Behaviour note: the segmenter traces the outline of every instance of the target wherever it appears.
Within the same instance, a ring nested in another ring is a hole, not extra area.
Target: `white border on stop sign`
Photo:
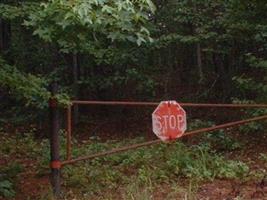
[[[161,130],[164,127],[162,125],[159,121],[158,123],[162,128],[160,128],[160,131],[156,123],[158,121],[157,117],[159,117],[156,113],[158,109],[159,109],[167,104],[176,104],[174,105],[178,107],[176,107],[178,111],[182,110],[184,114],[184,124],[181,132],[183,133],[178,137],[177,138],[181,137],[183,135],[187,128],[187,116],[185,110],[181,107],[179,103],[174,100],[169,100],[171,101],[161,101],[154,111],[153,110],[152,117],[152,129],[155,135],[157,135],[161,140],[165,141],[169,139],[169,138],[164,135],[165,129]]]

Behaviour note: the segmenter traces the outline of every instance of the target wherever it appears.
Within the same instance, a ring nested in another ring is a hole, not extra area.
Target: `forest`
[[[152,140],[156,138],[152,131],[151,115],[157,106],[95,105],[76,105],[72,101],[98,101],[157,102],[174,100],[180,103],[190,103],[240,105],[261,105],[261,107],[247,109],[243,108],[184,107],[187,117],[187,131],[199,129],[240,120],[267,115],[267,4],[265,0],[1,0],[0,7],[0,199],[28,200],[33,199],[57,199],[54,189],[50,184],[50,171],[51,113],[51,107],[49,103],[52,98],[57,102],[60,159],[64,160],[67,155],[66,148],[66,126],[71,125],[73,135],[71,143],[73,157],[77,157],[109,150]],[[168,143],[164,142],[154,145],[64,166],[60,172],[61,190],[60,199],[120,199],[143,200],[179,199],[183,200],[204,199],[267,199],[267,168],[266,121],[263,120],[221,130],[194,135]],[[69,124],[67,119],[70,106],[72,120]]]

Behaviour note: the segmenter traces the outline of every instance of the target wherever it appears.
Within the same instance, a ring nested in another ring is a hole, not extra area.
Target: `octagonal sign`
[[[152,121],[153,131],[161,140],[166,141],[174,140],[182,136],[184,133],[187,127],[186,118],[186,113],[180,105],[175,101],[162,101],[155,110],[152,115]]]

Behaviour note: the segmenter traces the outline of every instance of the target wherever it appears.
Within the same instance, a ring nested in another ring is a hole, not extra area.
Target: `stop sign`
[[[186,118],[186,113],[180,105],[175,101],[162,101],[155,110],[152,115],[152,121],[153,131],[161,140],[166,141],[177,139],[183,135],[187,127]]]

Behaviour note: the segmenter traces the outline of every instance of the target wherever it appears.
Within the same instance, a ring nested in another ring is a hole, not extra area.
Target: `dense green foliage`
[[[1,33],[0,41],[1,63],[1,98],[4,102],[3,107],[11,101],[20,102],[16,107],[21,107],[25,104],[31,104],[35,113],[40,116],[40,109],[45,108],[47,99],[49,97],[48,86],[55,81],[59,82],[61,92],[72,98],[81,99],[99,99],[103,100],[118,99],[152,100],[173,99],[180,101],[192,101],[241,102],[245,101],[262,103],[266,101],[266,61],[267,33],[266,14],[267,8],[264,1],[216,0],[199,1],[193,0],[169,1],[157,0],[120,1],[94,0],[90,1],[82,0],[71,1],[65,0],[51,0],[42,2],[29,0],[19,1],[5,1],[0,4]],[[67,103],[66,98],[62,100]]]
[[[14,67],[6,64],[3,60],[0,60],[0,66],[1,64],[0,73],[0,83],[2,87],[8,89],[14,97],[15,98],[19,101],[23,101],[27,104],[33,104],[38,107],[42,107],[42,106],[46,105],[49,97],[49,92],[45,89],[46,85],[46,81],[45,80],[33,75],[29,74],[25,74],[19,71]]]
[[[144,26],[148,16],[146,12],[155,10],[151,1],[150,0],[128,1],[109,1],[105,0],[85,1],[86,0],[72,1],[52,0],[47,3],[43,3],[39,12],[34,12],[30,14],[29,19],[25,23],[26,26],[31,26],[35,31],[33,33],[48,42],[56,43],[62,52],[88,52],[92,54],[97,54],[99,49],[103,48],[105,42],[115,41],[120,42],[126,41],[135,42],[139,45],[149,39],[149,31]]]

